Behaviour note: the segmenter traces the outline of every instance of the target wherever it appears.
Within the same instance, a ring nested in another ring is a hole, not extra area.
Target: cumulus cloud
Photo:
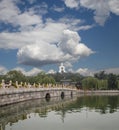
[[[28,65],[34,66],[38,66],[50,64],[54,64],[64,62],[73,62],[81,58],[81,57],[88,56],[94,52],[83,43],[81,42],[81,38],[77,32],[76,33],[77,26],[78,26],[82,23],[80,19],[75,19],[63,18],[56,20],[56,21],[50,18],[46,18],[45,21],[42,18],[42,13],[38,14],[36,7],[36,6],[29,9],[24,10],[26,11],[21,11],[17,6],[14,0],[3,0],[1,1],[0,2],[0,22],[6,23],[7,24],[11,24],[11,26],[16,28],[16,32],[9,32],[9,30],[1,32],[0,35],[0,48],[7,49],[17,49],[18,51],[17,55],[18,59],[18,63]],[[47,9],[47,4],[43,3],[41,7]],[[91,28],[89,27],[82,27],[82,31],[83,29],[84,28]]]
[[[80,6],[94,11],[94,19],[98,24],[103,25],[104,25],[104,24],[109,17],[110,15],[110,13],[115,13],[113,14],[119,15],[119,0],[64,0],[65,5],[70,8],[79,8]]]
[[[66,62],[75,61],[79,59],[79,58],[84,56],[88,56],[94,52],[82,43],[80,43],[81,39],[77,32],[72,31],[68,30],[64,30],[60,35],[61,35],[59,40],[61,41],[56,45],[53,39],[50,44],[50,42],[38,41],[35,44],[27,45],[23,47],[19,50],[17,56],[18,54],[18,59],[20,63],[28,65],[32,65],[36,66],[57,63]]]
[[[75,73],[79,73],[84,76],[94,76],[95,73],[98,73],[102,71],[102,70],[91,70],[87,68],[80,68],[75,71],[73,72]],[[109,69],[104,69],[103,72],[104,70],[106,74],[110,74],[110,73],[114,74],[119,75],[119,68],[107,68]]]
[[[48,71],[47,74],[55,74],[56,72],[56,71],[52,69]]]
[[[43,70],[36,68],[32,68],[31,70],[27,71],[23,68],[19,67],[17,67],[11,70],[21,71],[24,75],[29,76],[34,76],[41,72],[43,72]]]
[[[94,71],[90,70],[87,68],[78,68],[80,69],[76,70],[76,73],[79,73],[84,76],[93,76],[94,75]]]
[[[9,23],[13,25],[14,26],[22,26],[20,27],[24,26],[28,26],[36,24],[38,24],[42,21],[40,16],[39,16],[35,14],[34,13],[33,11],[29,11],[21,12],[20,10],[16,5],[14,1],[15,0],[8,0],[10,1],[6,0],[2,0],[0,3],[0,21],[5,23]]]
[[[74,8],[78,8],[79,6],[79,0],[64,0],[65,3],[67,7]]]
[[[95,21],[101,25],[104,25],[105,21],[109,18],[110,14],[111,13],[115,13],[113,14],[119,15],[119,1],[117,0],[80,0],[80,5],[88,9],[94,10],[94,17]]]

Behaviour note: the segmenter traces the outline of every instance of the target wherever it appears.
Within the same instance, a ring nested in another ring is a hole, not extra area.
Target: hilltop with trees
[[[45,72],[41,72],[34,76],[28,76],[24,75],[21,71],[11,70],[13,71],[10,71],[4,75],[0,75],[0,84],[2,81],[2,79],[4,79],[6,83],[10,81],[12,81],[14,84],[17,80],[18,83],[23,82],[29,83],[32,84],[39,84],[40,82],[41,86],[43,84],[60,84],[62,79],[70,79],[71,83],[77,84],[79,83],[80,85],[76,88],[80,89],[89,90],[107,90],[119,89],[119,75],[111,74],[113,73],[107,74],[106,75],[105,71],[101,71],[97,73],[95,73],[93,77],[91,76],[87,76],[85,77],[81,75],[78,73],[66,73],[60,74],[62,73],[46,74]]]

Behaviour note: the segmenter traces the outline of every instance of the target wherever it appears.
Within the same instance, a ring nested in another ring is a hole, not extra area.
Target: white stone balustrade
[[[1,85],[0,88],[0,92],[2,88],[3,89],[25,89],[23,90],[28,89],[36,89],[40,88],[38,89],[45,88],[72,88],[72,86],[68,86],[61,84],[42,84],[42,86],[39,82],[39,84],[34,83],[32,86],[30,83],[23,82],[25,83],[21,82],[19,84],[17,80],[14,84],[11,80],[6,84],[4,78],[0,84]],[[73,87],[74,89],[76,88],[74,87]]]

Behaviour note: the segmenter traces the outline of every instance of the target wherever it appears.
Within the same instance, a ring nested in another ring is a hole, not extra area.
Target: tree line
[[[70,80],[70,84],[75,84],[75,85],[78,89],[91,90],[108,90],[119,89],[119,75],[111,74],[113,73],[107,74],[106,75],[105,71],[101,71],[97,73],[95,73],[93,77],[91,76],[83,76],[78,73],[64,73],[46,74],[45,72],[41,72],[34,76],[28,76],[24,75],[21,71],[11,70],[13,71],[10,71],[4,75],[0,75],[0,82],[1,84],[3,78],[7,84],[10,80],[11,81],[14,83],[17,81],[18,83],[22,82],[26,82],[32,84],[36,83],[37,84],[60,84],[62,83],[61,80],[65,80],[64,81],[68,79]]]

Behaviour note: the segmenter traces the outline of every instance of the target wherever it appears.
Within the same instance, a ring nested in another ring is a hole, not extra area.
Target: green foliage
[[[102,80],[98,80],[98,89],[103,90],[109,89],[108,88],[108,81],[106,80],[100,79]]]
[[[0,88],[2,88],[2,85],[0,83]]]
[[[82,81],[82,85],[83,89],[87,89],[91,90],[92,89],[97,89],[98,85],[98,80],[96,78],[90,77],[86,77],[88,78],[84,78]]]
[[[5,80],[8,82],[11,80],[13,82],[19,81],[17,82],[23,81],[24,83],[25,79],[25,75],[23,75],[21,71],[11,70],[13,71],[9,71],[5,76]]]
[[[107,78],[107,74],[105,74],[105,71],[100,71],[99,73],[95,73],[94,76],[96,78],[101,80],[102,79],[106,79]]]
[[[43,81],[40,83],[44,84],[51,84],[49,83],[54,84],[55,84],[55,81],[53,77],[51,76],[45,76],[42,80]]]
[[[58,73],[54,73],[56,74],[48,74],[50,75],[54,78],[56,82],[59,82],[64,79],[69,79],[73,82],[78,82],[82,80],[83,79],[83,75],[82,77],[79,73],[62,73],[64,74]]]
[[[82,81],[82,85],[83,89],[96,89],[94,90],[98,89],[105,90],[108,88],[108,81],[106,80],[101,80],[103,79],[100,80],[96,78],[92,77],[86,77],[88,78],[84,78]]]
[[[109,74],[108,77],[108,89],[117,89],[118,88],[117,79],[116,75],[112,74]]]
[[[18,88],[18,86],[14,83],[12,83],[12,85],[14,88]]]
[[[3,78],[7,84],[8,84],[11,79],[12,83],[13,85],[14,83],[14,87],[17,87],[15,83],[18,81],[18,83],[23,82],[23,86],[26,87],[28,87],[28,85],[25,85],[25,81],[27,84],[29,83],[33,85],[35,82],[36,86],[34,87],[38,87],[39,85],[37,84],[52,84],[61,83],[61,80],[63,80],[67,79],[74,83],[82,83],[82,87],[80,88],[92,90],[93,88],[94,90],[98,89],[102,90],[107,89],[119,89],[119,75],[110,74],[106,74],[105,71],[101,71],[101,72],[95,74],[94,77],[84,77],[82,76],[78,73],[62,73],[64,74],[59,73],[51,74],[47,74],[43,72],[38,73],[36,76],[25,76],[21,71],[11,70],[13,71],[9,71],[6,75],[0,75],[0,83],[1,83]],[[0,86],[1,88],[1,85]]]
[[[119,90],[119,80],[117,80],[117,87]]]

